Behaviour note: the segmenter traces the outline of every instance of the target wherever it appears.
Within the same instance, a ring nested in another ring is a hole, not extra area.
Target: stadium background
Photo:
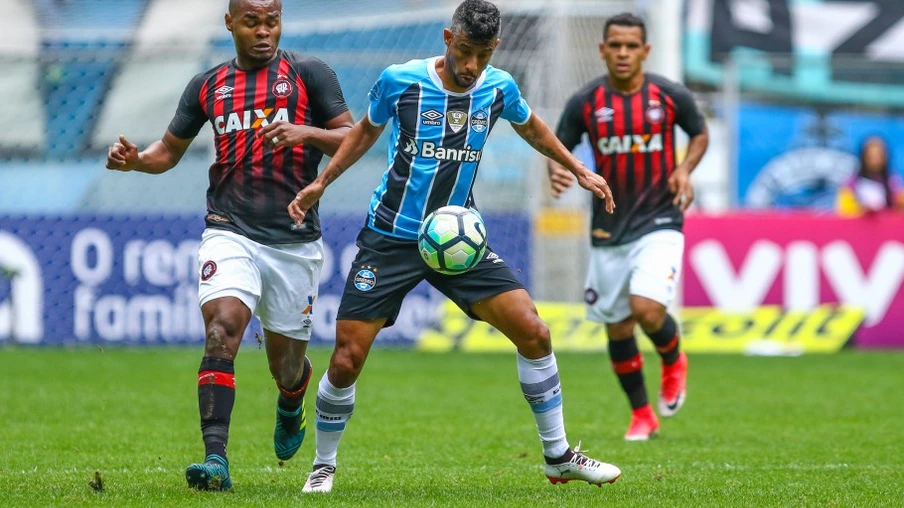
[[[857,145],[866,132],[881,132],[891,140],[900,139],[904,93],[900,86],[904,12],[888,2],[700,1],[500,1],[504,12],[502,45],[492,63],[513,73],[534,110],[553,124],[570,92],[604,69],[595,49],[605,16],[627,9],[647,14],[654,49],[648,69],[691,84],[712,130],[710,150],[694,176],[699,199],[690,213],[681,310],[689,350],[781,353],[836,351],[850,340],[864,347],[899,347],[904,301],[904,250],[901,218],[837,219],[831,211],[835,188],[855,169]],[[160,137],[190,76],[232,56],[232,40],[222,25],[222,0],[1,0],[6,15],[0,22],[0,79],[5,125],[0,135],[0,263],[7,277],[0,278],[0,340],[29,344],[92,343],[198,343],[204,332],[196,304],[197,248],[212,148],[210,129],[205,129],[177,168],[162,176],[107,172],[103,167],[104,149],[122,133],[142,147]],[[606,344],[600,329],[580,322],[583,278],[587,253],[587,195],[575,190],[557,202],[549,198],[542,160],[506,125],[500,125],[485,153],[475,194],[488,222],[492,245],[517,269],[537,300],[563,348],[600,349]],[[355,119],[363,116],[367,91],[385,65],[443,52],[440,34],[457,2],[406,0],[286,1],[282,48],[318,55],[336,70]],[[328,253],[317,311],[316,342],[330,343],[340,290],[354,253],[354,237],[383,168],[384,148],[377,148],[327,192],[322,204]],[[408,298],[398,325],[382,334],[379,342],[433,349],[495,349],[509,347],[482,326],[466,326],[438,293],[423,285]],[[893,169],[904,169],[904,151],[893,150]]]
[[[519,391],[507,340],[468,319],[425,286],[409,297],[400,323],[381,336],[359,385],[354,421],[343,441],[337,485],[328,502],[343,506],[900,506],[904,481],[900,394],[904,339],[904,219],[893,214],[841,219],[831,207],[837,185],[852,172],[858,144],[866,132],[878,132],[891,142],[894,171],[902,173],[904,7],[899,1],[771,0],[503,0],[503,44],[493,63],[514,73],[533,108],[552,124],[570,92],[603,70],[595,49],[606,15],[630,8],[648,16],[653,53],[648,68],[689,84],[708,120],[711,147],[694,176],[698,199],[689,217],[680,312],[685,350],[720,354],[691,354],[690,400],[678,417],[662,421],[662,435],[653,443],[624,443],[628,407],[607,362],[604,330],[582,320],[583,277],[587,253],[587,194],[574,190],[557,202],[549,198],[543,162],[502,122],[487,147],[475,192],[494,246],[527,282],[552,330],[563,387],[569,438],[625,472],[617,484],[598,489],[574,484],[552,487],[543,480],[535,425]],[[322,505],[300,492],[313,452],[311,435],[293,461],[276,462],[272,448],[274,386],[252,324],[236,365],[239,388],[230,430],[230,468],[237,486],[228,496],[188,491],[183,469],[201,453],[195,379],[204,331],[196,305],[197,253],[211,153],[210,133],[201,135],[180,165],[163,176],[112,173],[103,168],[105,148],[121,133],[143,146],[160,137],[190,76],[232,56],[230,37],[221,24],[226,0],[0,0],[0,457],[0,506],[220,506]],[[283,47],[312,53],[335,67],[355,118],[362,116],[366,93],[385,65],[442,52],[441,34],[456,0],[285,0]],[[311,357],[318,378],[328,362],[335,308],[370,193],[381,174],[383,143],[328,190],[322,206],[329,253],[319,304]],[[655,354],[646,354],[645,374],[651,398],[660,382]]]

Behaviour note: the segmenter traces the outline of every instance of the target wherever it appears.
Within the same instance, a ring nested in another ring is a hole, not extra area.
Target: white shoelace
[[[574,454],[570,461],[572,463],[583,466],[589,468],[597,468],[601,466],[602,463],[583,454],[590,450],[580,450],[582,442],[580,440],[578,444],[573,450]]]

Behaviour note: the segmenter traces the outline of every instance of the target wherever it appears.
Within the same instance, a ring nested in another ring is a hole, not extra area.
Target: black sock
[[[677,323],[668,313],[662,326],[658,331],[647,334],[654,344],[665,365],[672,365],[678,360],[680,351],[679,346],[679,335]]]
[[[301,381],[295,386],[289,389],[284,388],[277,382],[276,384],[280,391],[277,402],[279,409],[287,413],[294,413],[302,404],[308,383],[311,377],[311,364],[305,357]],[[299,424],[300,414],[293,416],[289,416],[279,413],[279,417],[284,429],[290,429]]]
[[[199,371],[198,384],[198,396],[202,435],[206,447],[205,455],[218,455],[226,459],[226,449],[231,413],[234,405],[235,397],[234,361],[209,357],[203,357]]]
[[[643,363],[642,357],[639,352],[636,340],[633,335],[629,338],[621,340],[609,340],[609,353],[614,370],[624,391],[628,397],[632,409],[637,409],[646,406],[648,402],[642,369]]]

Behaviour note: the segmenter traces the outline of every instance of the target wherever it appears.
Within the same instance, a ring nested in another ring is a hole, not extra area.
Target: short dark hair
[[[646,24],[642,18],[632,13],[624,12],[608,18],[604,26],[603,39],[606,40],[610,26],[631,27],[636,27],[641,28],[643,44],[647,42]]]
[[[228,11],[229,13],[234,15],[238,10],[240,8],[244,5],[244,0],[229,0]]]
[[[497,6],[485,0],[465,0],[456,9],[453,15],[451,30],[454,36],[462,32],[470,39],[477,42],[490,42],[498,38],[501,30],[501,16]]]

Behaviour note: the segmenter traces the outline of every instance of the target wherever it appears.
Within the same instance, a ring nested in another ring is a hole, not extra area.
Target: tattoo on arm
[[[542,142],[542,138],[536,130],[537,129],[531,129],[524,137],[527,143],[540,153],[550,159],[556,160],[555,153],[551,148]]]
[[[334,170],[324,175],[326,180],[325,184],[329,185],[345,172],[348,168],[344,168],[335,163],[333,166]]]

